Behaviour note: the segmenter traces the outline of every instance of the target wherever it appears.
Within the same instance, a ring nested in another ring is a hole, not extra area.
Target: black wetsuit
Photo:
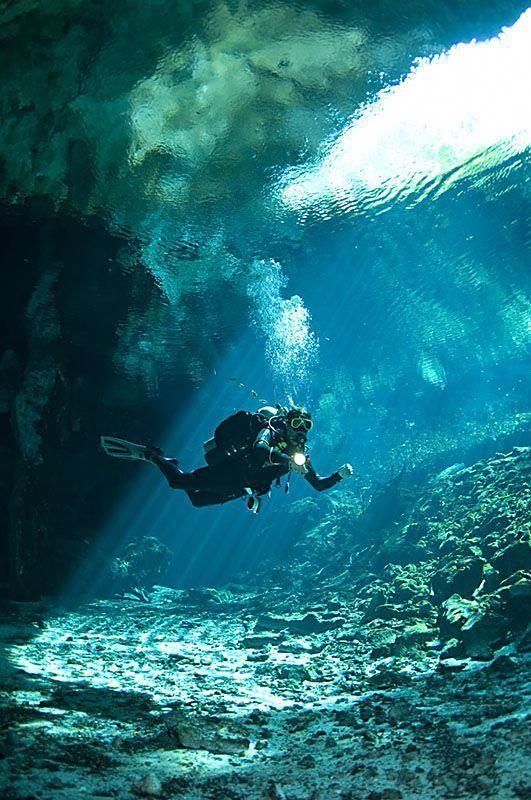
[[[290,441],[280,432],[265,427],[257,436],[252,446],[228,456],[217,464],[197,469],[190,473],[181,472],[175,463],[160,456],[156,456],[152,459],[167,479],[170,487],[184,490],[194,506],[204,506],[224,503],[236,498],[245,496],[247,487],[259,495],[267,494],[273,483],[290,472],[291,458],[294,453],[304,451],[305,436],[297,444]],[[325,478],[318,476],[307,455],[305,479],[318,491],[329,489],[342,479],[337,472]]]

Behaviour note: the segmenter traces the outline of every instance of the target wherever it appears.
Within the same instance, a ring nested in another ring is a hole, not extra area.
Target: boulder
[[[342,626],[346,620],[341,617],[335,617],[328,619],[323,619],[313,612],[310,612],[303,616],[280,616],[269,614],[264,614],[258,617],[255,626],[255,631],[280,631],[287,630],[293,633],[301,635],[307,635],[314,634],[336,629]]]
[[[501,654],[497,655],[488,666],[489,671],[499,674],[512,674],[517,668],[517,660],[509,655],[502,652]]]
[[[386,627],[375,627],[368,625],[368,640],[372,646],[371,657],[374,658],[387,657],[392,653],[397,641],[397,633]]]
[[[481,590],[485,593],[491,592],[498,587],[500,579],[500,573],[496,570],[493,567],[490,563],[486,562],[483,565],[483,576]]]
[[[387,604],[383,604],[376,607],[372,615],[374,619],[390,620],[395,619],[404,619],[407,615],[407,611],[401,603],[396,605],[388,603]]]
[[[222,721],[217,718],[203,717],[194,717],[180,711],[176,711],[169,715],[168,724],[169,733],[177,740],[178,746],[185,749],[204,750],[215,754],[242,755],[247,751],[250,745],[250,740],[246,735],[241,726],[230,720]]]
[[[440,621],[442,639],[452,637],[462,642],[466,656],[482,660],[487,660],[491,658],[495,649],[506,643],[508,636],[508,621],[506,617],[501,611],[501,601],[495,596],[488,597],[488,601],[468,600],[458,595],[454,595],[442,604],[442,617]]]
[[[531,546],[529,540],[529,535],[522,535],[518,540],[508,546],[492,559],[492,563],[495,569],[498,570],[503,577],[507,577],[520,570],[531,571]]]
[[[279,643],[283,641],[284,637],[281,633],[276,634],[261,634],[244,636],[239,645],[244,648],[255,649],[261,649],[270,645]]]
[[[500,598],[504,601],[507,615],[510,619],[513,627],[518,630],[523,629],[528,623],[530,618],[531,596],[531,574],[520,570],[502,583],[499,593]]]
[[[407,626],[400,636],[400,643],[406,645],[424,643],[432,640],[435,636],[435,631],[424,622],[418,622]]]
[[[531,599],[531,574],[520,569],[519,571],[505,580],[500,588],[500,596],[504,597],[507,595],[513,599],[520,599],[527,600]]]
[[[527,627],[523,634],[521,635],[516,644],[518,651],[522,653],[527,653],[531,652],[531,621],[527,626]]]
[[[151,773],[150,773],[132,787],[132,792],[140,797],[161,797],[163,793],[161,783],[157,776]]]
[[[481,558],[456,559],[434,573],[431,580],[434,598],[438,603],[456,593],[464,597],[471,597],[474,591],[480,584],[483,578],[483,566],[485,562]]]

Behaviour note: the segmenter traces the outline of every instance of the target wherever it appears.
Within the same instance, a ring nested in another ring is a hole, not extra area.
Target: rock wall
[[[3,436],[0,454],[0,512],[3,531],[0,555],[0,586],[18,599],[38,599],[42,593],[55,590],[98,538],[101,520],[117,497],[121,484],[119,476],[103,474],[97,440],[102,431],[125,434],[124,413],[129,415],[129,435],[156,436],[167,420],[158,402],[158,388],[166,386],[160,373],[154,383],[149,380],[154,361],[139,374],[132,359],[124,362],[119,353],[124,317],[138,313],[137,327],[140,336],[142,325],[138,318],[160,293],[152,279],[141,270],[126,269],[119,257],[125,241],[108,235],[98,222],[81,225],[71,217],[44,217],[34,205],[3,217],[2,229],[10,270],[3,273],[0,306],[4,349],[0,353],[0,423]],[[186,398],[187,382],[180,377],[180,395]],[[125,306],[117,309],[115,297],[120,297]]]

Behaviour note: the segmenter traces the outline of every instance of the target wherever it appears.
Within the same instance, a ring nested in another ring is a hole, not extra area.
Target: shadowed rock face
[[[153,432],[163,423],[153,396],[162,376],[150,388],[135,378],[135,356],[122,366],[119,339],[127,313],[149,314],[148,308],[160,295],[152,279],[142,271],[124,270],[119,255],[125,240],[111,236],[94,219],[82,227],[74,217],[42,217],[42,209],[30,205],[19,212],[4,214],[1,231],[13,272],[3,271],[0,312],[3,324],[5,349],[0,357],[3,399],[0,416],[3,427],[0,502],[3,530],[11,532],[2,538],[1,583],[10,573],[11,592],[20,599],[35,599],[55,586],[58,575],[66,576],[73,564],[85,558],[87,549],[97,536],[104,504],[111,504],[120,485],[102,472],[97,443],[101,429],[117,430],[128,414],[133,425],[148,425]],[[126,308],[117,308],[116,297],[127,298]],[[181,380],[181,398],[186,398],[186,380]]]

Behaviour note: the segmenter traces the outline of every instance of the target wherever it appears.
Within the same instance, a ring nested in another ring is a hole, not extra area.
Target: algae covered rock
[[[303,616],[280,616],[269,614],[262,615],[256,620],[255,630],[259,631],[263,630],[268,631],[280,631],[287,630],[293,633],[303,635],[319,633],[339,628],[344,624],[345,619],[341,617],[333,617],[329,619],[324,619],[313,612],[309,612]]]
[[[501,583],[498,594],[503,603],[507,615],[515,632],[520,631],[528,624],[531,618],[531,573],[521,570]]]
[[[442,604],[442,617],[440,622],[441,638],[447,638],[454,637],[461,641],[466,655],[481,659],[490,658],[496,648],[506,643],[509,631],[509,625],[507,617],[503,612],[503,605],[499,597],[494,596],[481,600],[477,599],[469,600],[455,594]]]
[[[526,646],[523,632],[528,621],[528,569],[512,567],[527,564],[529,542],[527,511],[531,504],[531,490],[526,477],[530,471],[531,448],[516,448],[509,453],[495,456],[468,467],[459,466],[415,492],[409,491],[409,505],[404,504],[402,521],[386,531],[382,537],[359,541],[360,510],[347,503],[344,508],[337,502],[313,530],[299,539],[290,570],[291,576],[315,571],[321,583],[331,586],[335,570],[337,584],[349,597],[348,626],[341,631],[341,636],[366,645],[374,658],[390,657],[402,653],[424,653],[427,659],[440,638],[441,655],[485,659],[505,643],[519,640]],[[271,614],[260,617],[256,629],[298,632],[305,625],[300,620]],[[320,631],[321,623],[306,621],[306,630]],[[317,546],[315,537],[328,537],[327,543]],[[346,562],[349,570],[338,572]]]
[[[195,716],[184,711],[175,711],[168,716],[166,723],[168,732],[177,742],[179,747],[195,750],[204,750],[216,754],[244,754],[250,746],[250,741],[241,725],[229,719],[222,720],[215,717],[203,716]]]
[[[452,595],[456,593],[466,597],[472,595],[474,591],[481,583],[483,576],[483,568],[484,560],[476,558],[457,559],[445,564],[432,576],[431,582],[435,600],[439,602],[448,598]]]
[[[502,576],[506,577],[514,573],[519,570],[531,570],[531,553],[530,534],[521,532],[516,541],[510,544],[498,553],[492,560],[493,567],[500,572]]]
[[[371,656],[373,658],[387,657],[391,655],[396,644],[398,636],[396,632],[388,627],[383,625],[377,621],[366,625],[366,630],[368,642],[372,645]]]
[[[156,584],[162,583],[171,563],[171,552],[162,542],[155,537],[149,536],[144,536],[129,542],[122,551],[110,564],[110,570],[112,578],[112,588],[114,592],[128,591],[132,589],[150,589]]]
[[[401,644],[409,645],[430,642],[434,637],[435,632],[433,628],[424,622],[420,621],[414,624],[406,626],[400,636]]]

